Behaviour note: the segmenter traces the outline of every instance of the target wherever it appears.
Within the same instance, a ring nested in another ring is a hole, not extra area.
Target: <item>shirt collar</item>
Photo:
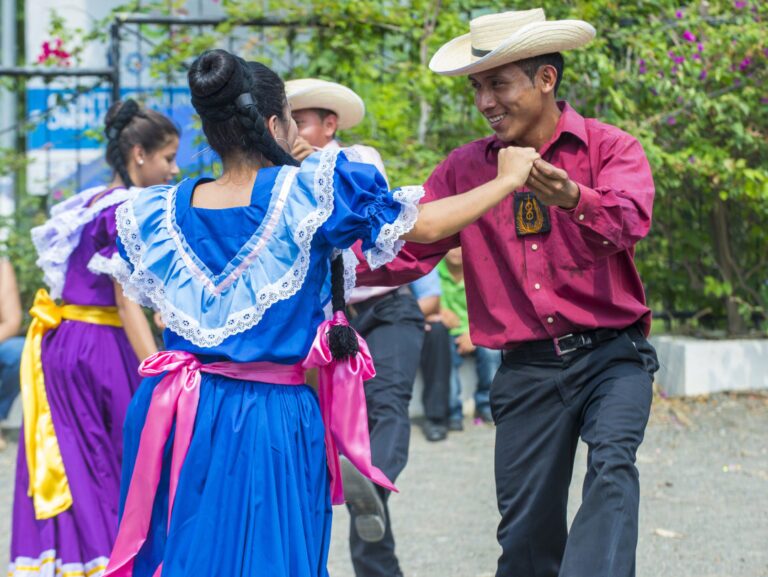
[[[341,148],[340,144],[339,143],[336,139],[333,139],[327,143],[323,148],[323,149],[330,150],[336,150]]]
[[[548,150],[566,133],[573,135],[586,145],[588,141],[585,119],[568,104],[567,101],[560,101],[556,104],[561,111],[561,114],[552,137],[542,148],[539,152],[543,154]],[[499,139],[495,134],[489,140],[486,146],[486,155],[492,152],[509,146],[509,144]]]

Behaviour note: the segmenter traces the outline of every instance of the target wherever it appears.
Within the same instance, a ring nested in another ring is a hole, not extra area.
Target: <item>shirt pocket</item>
[[[579,225],[572,221],[571,215],[566,212],[553,208],[551,212],[553,227],[551,233],[550,251],[552,266],[556,269],[573,273],[594,268],[598,258],[585,241]]]

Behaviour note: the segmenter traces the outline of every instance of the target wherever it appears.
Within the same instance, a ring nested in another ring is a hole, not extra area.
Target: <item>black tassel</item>
[[[337,360],[343,360],[356,355],[359,350],[357,335],[351,326],[338,324],[331,327],[328,334],[328,344],[333,358]],[[331,281],[332,307],[334,313],[341,312],[343,313],[346,305],[344,294],[344,269],[343,258],[340,253],[331,262]]]

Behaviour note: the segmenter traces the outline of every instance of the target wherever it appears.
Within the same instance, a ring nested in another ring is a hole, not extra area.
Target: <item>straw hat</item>
[[[335,113],[338,118],[338,129],[342,130],[350,128],[360,123],[365,115],[365,106],[363,100],[352,90],[339,84],[318,79],[309,78],[286,81],[285,86],[286,94],[292,109],[297,110],[312,108],[326,109]]]
[[[431,59],[429,66],[432,71],[449,76],[466,75],[491,69],[501,65],[540,55],[577,48],[589,42],[595,36],[595,29],[589,24],[580,20],[546,21],[544,9],[536,9],[485,15],[474,19],[470,23],[470,33],[456,38],[442,46]]]

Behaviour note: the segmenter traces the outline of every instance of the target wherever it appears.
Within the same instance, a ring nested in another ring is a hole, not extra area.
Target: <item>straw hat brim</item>
[[[540,55],[574,49],[584,45],[594,38],[596,31],[589,23],[579,20],[560,20],[535,22],[522,27],[489,53],[479,58],[472,56],[471,34],[466,34],[452,40],[441,47],[433,56],[429,65],[431,70],[441,75],[452,76],[466,75],[491,69],[509,63]]]
[[[365,106],[363,100],[352,90],[342,85],[330,82],[312,79],[301,79],[285,82],[286,95],[293,110],[318,108],[329,110],[335,113],[338,119],[338,129],[342,130],[352,128],[361,122],[365,115]]]

